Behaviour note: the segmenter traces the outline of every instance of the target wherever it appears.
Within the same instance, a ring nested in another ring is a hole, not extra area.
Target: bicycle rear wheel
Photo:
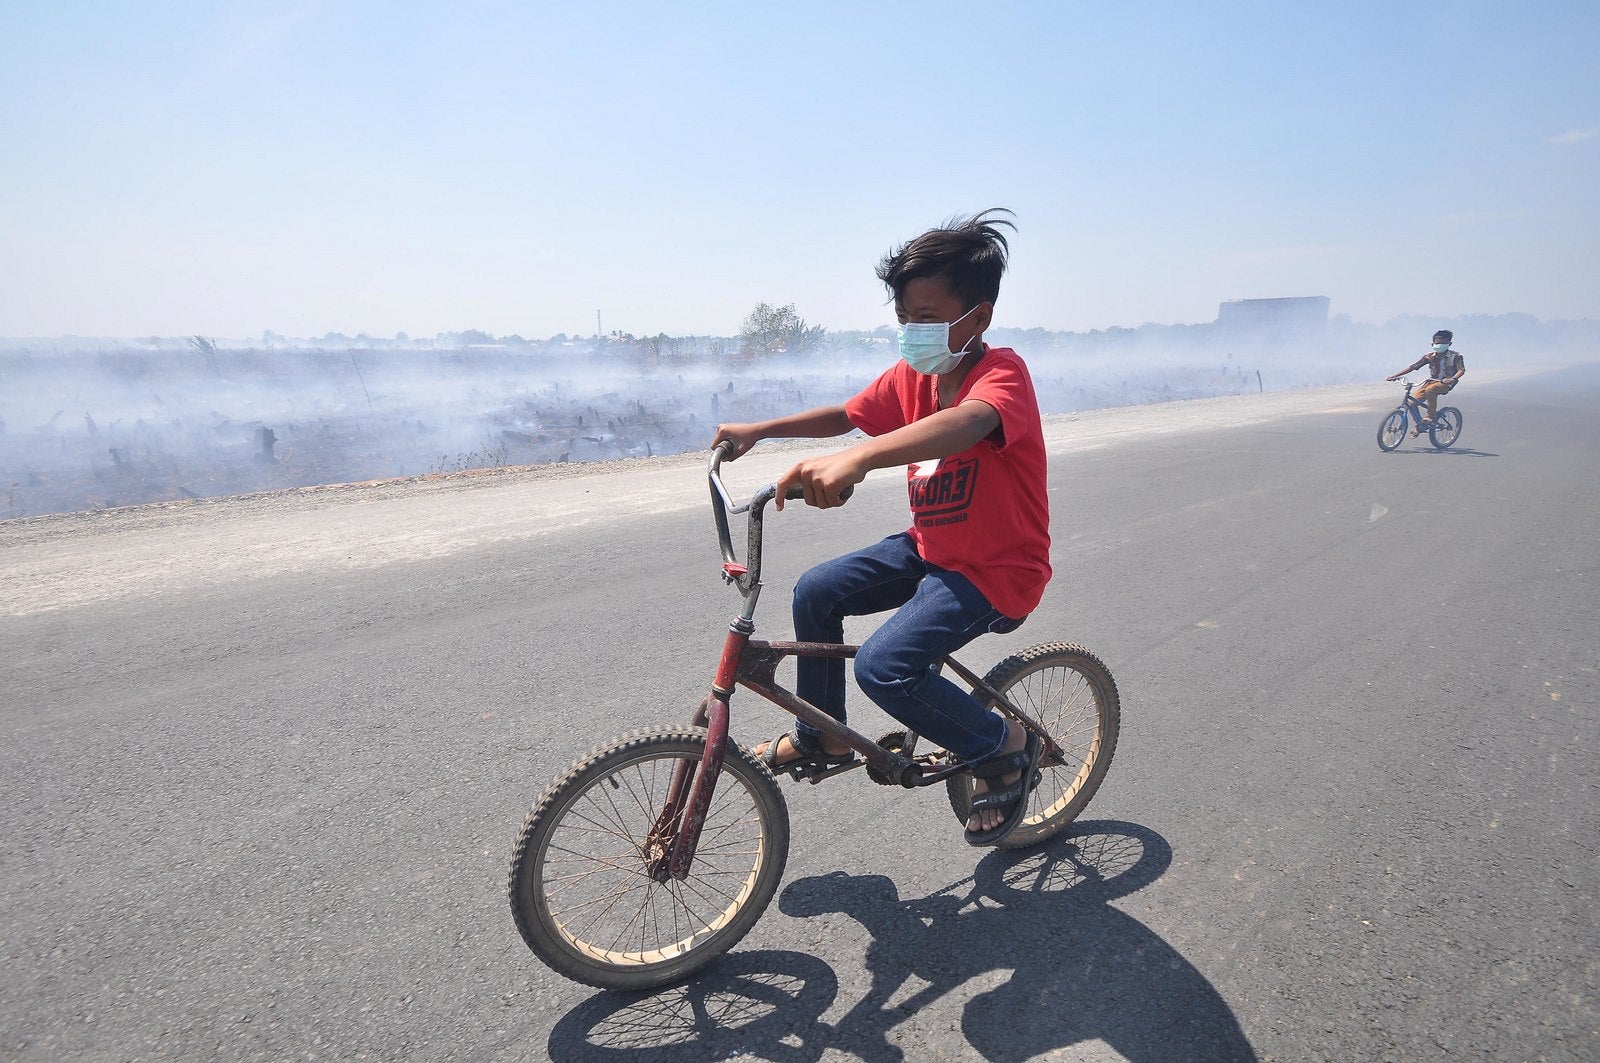
[[[1407,418],[1404,409],[1396,409],[1389,414],[1380,425],[1377,436],[1378,445],[1382,451],[1389,452],[1397,448],[1405,438]]]
[[[1106,666],[1086,648],[1069,643],[1048,643],[1030,647],[999,662],[985,677],[985,681],[1050,735],[1061,751],[1057,760],[1041,762],[1042,780],[1030,795],[1027,816],[997,846],[1011,849],[1037,845],[1061,831],[1081,813],[1107,774],[1117,743],[1120,727],[1120,703],[1115,681]],[[963,773],[947,780],[947,795],[956,818],[964,824],[970,815],[971,777]],[[982,694],[974,695],[991,706]]]
[[[525,942],[544,963],[568,978],[605,989],[643,989],[664,985],[692,974],[734,945],[748,932],[772,899],[786,864],[789,835],[786,803],[774,779],[751,753],[729,742],[689,876],[680,882],[655,871],[672,841],[650,837],[678,766],[697,767],[705,752],[705,730],[690,728],[633,733],[581,758],[540,797],[524,822],[512,857],[508,887],[514,920]]]
[[[1439,409],[1429,433],[1430,441],[1436,449],[1447,449],[1455,443],[1462,429],[1463,419],[1460,411],[1453,407],[1444,407]]]

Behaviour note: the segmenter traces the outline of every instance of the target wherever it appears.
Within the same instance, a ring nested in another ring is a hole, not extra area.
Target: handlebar
[[[759,526],[764,506],[777,493],[775,484],[764,488],[749,500],[741,504],[735,504],[720,476],[720,466],[732,451],[732,442],[724,441],[713,448],[707,471],[710,486],[712,506],[723,564],[724,579],[739,584],[740,590],[746,593],[757,580],[750,577],[752,567],[758,579],[760,544]],[[728,516],[750,511],[750,538],[747,555],[751,562],[749,566],[741,565],[734,550]]]
[[[743,594],[749,595],[752,589],[759,586],[763,535],[762,526],[765,506],[777,496],[776,484],[769,484],[755,492],[745,503],[735,503],[720,476],[720,465],[731,454],[733,443],[725,440],[713,448],[707,471],[713,510],[723,564],[724,579],[736,585]],[[748,513],[747,549],[745,562],[741,564],[734,551],[729,516]],[[804,500],[803,488],[796,483],[785,494],[785,501]],[[848,499],[854,488],[846,488],[841,494],[841,499]]]

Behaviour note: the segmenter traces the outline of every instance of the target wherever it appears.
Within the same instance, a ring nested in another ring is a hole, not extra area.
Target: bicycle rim
[[[1459,437],[1463,420],[1459,410],[1451,406],[1440,409],[1434,425],[1429,434],[1432,445],[1438,449],[1446,449],[1453,445]]]
[[[650,838],[679,763],[698,764],[704,749],[703,730],[674,730],[628,735],[577,763],[547,791],[525,821],[512,862],[510,889],[513,912],[525,942],[548,966],[575,980],[606,988],[645,988],[665,984],[696,971],[741,939],[768,904],[781,877],[788,846],[787,812],[775,781],[745,750],[729,745],[689,876],[681,881],[652,874],[672,840]]]
[[[1396,449],[1405,438],[1406,430],[1406,414],[1401,410],[1395,410],[1390,413],[1380,425],[1377,438],[1380,449],[1386,452]]]

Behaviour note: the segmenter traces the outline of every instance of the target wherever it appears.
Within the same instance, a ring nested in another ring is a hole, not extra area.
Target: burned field
[[[602,357],[585,347],[480,350],[386,349],[221,349],[167,341],[169,348],[0,349],[0,520],[139,504],[489,468],[667,455],[705,448],[718,422],[759,419],[843,400],[867,383],[893,355],[887,350],[860,349],[759,367],[730,367],[712,360],[645,367],[628,358]],[[1259,372],[1230,365],[1069,358],[1046,351],[1032,359],[1041,407],[1048,413],[1254,391],[1263,387]]]
[[[0,519],[471,469],[654,456],[704,448],[719,420],[764,418],[806,402],[837,402],[847,384],[833,390],[776,377],[703,371],[644,372],[629,366],[564,365],[544,356],[472,351],[119,351],[88,353],[0,352]]]

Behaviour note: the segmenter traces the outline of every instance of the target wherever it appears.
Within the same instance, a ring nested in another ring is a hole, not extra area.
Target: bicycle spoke
[[[763,844],[764,824],[748,782],[725,768],[706,816],[687,878],[659,881],[652,871],[653,861],[665,858],[664,839],[651,838],[680,765],[697,766],[699,757],[677,754],[639,758],[592,777],[563,807],[561,820],[545,841],[539,879],[545,912],[561,937],[588,958],[619,967],[650,967],[686,954],[723,929],[744,906],[771,853]]]
[[[593,929],[600,920],[611,914],[622,897],[638,888],[630,885],[616,888],[591,900],[559,912],[552,909],[551,913],[568,931],[576,936],[584,934]],[[565,927],[567,920],[560,917],[580,912],[599,904],[599,910],[593,913],[587,923],[575,930]],[[645,887],[647,901],[653,880],[650,885]]]
[[[1085,675],[1070,666],[1050,665],[1020,678],[1007,692],[1008,698],[1025,714],[1042,726],[1055,742],[1059,757],[1030,796],[1027,822],[1042,822],[1072,799],[1086,778],[1095,759],[1100,723],[1096,691]]]
[[[605,951],[620,951],[616,947],[628,933],[632,925],[639,921],[642,914],[648,906],[651,899],[649,890],[631,915],[615,933]]]

